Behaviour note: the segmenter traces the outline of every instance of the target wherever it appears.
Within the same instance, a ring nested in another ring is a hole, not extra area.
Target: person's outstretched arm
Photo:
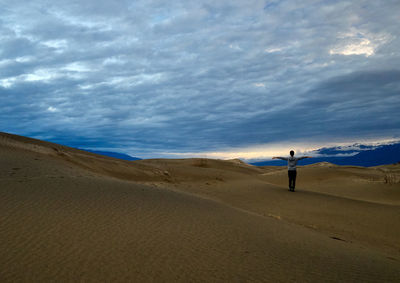
[[[312,156],[302,156],[304,157],[299,157],[298,160],[309,158],[312,158]]]
[[[272,159],[279,159],[287,161],[288,159],[289,158],[281,157],[272,157]]]

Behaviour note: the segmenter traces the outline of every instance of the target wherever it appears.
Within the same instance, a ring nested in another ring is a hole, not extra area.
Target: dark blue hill
[[[124,160],[130,161],[137,160],[142,160],[139,158],[130,156],[130,155],[114,152],[103,151],[99,151],[84,149],[80,149],[82,150],[97,154],[111,157]]]
[[[309,159],[301,160],[298,165],[307,165],[325,161],[338,165],[348,165],[369,167],[388,164],[392,164],[400,162],[400,143],[396,143],[398,144],[384,145],[380,146],[373,149],[361,151],[353,156],[342,156],[334,157],[336,156],[318,157]],[[259,166],[282,166],[287,165],[287,161],[277,160],[269,160],[265,161],[255,162],[249,164]],[[325,152],[329,151],[325,148],[322,150]],[[319,151],[316,152],[320,153]]]

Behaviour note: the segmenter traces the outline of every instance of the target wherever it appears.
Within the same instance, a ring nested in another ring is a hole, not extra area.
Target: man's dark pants
[[[295,188],[295,184],[297,172],[296,170],[288,170],[289,184],[289,186],[290,190],[294,190]]]

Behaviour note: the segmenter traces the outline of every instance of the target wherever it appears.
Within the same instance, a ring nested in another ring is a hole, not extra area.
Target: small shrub
[[[389,184],[393,184],[400,183],[400,176],[396,174],[394,174],[388,173],[390,174],[385,174],[384,181],[384,183]]]

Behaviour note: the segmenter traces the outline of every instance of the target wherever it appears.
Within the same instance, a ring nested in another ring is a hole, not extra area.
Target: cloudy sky
[[[222,158],[262,158],[285,152],[291,147],[300,151],[329,145],[359,142],[375,142],[400,139],[400,2],[396,0],[341,1],[291,0],[274,1],[244,0],[217,1],[213,0],[134,1],[71,0],[67,1],[47,0],[0,0],[0,131],[38,138],[76,147],[123,152],[138,157],[181,157],[202,156]]]

